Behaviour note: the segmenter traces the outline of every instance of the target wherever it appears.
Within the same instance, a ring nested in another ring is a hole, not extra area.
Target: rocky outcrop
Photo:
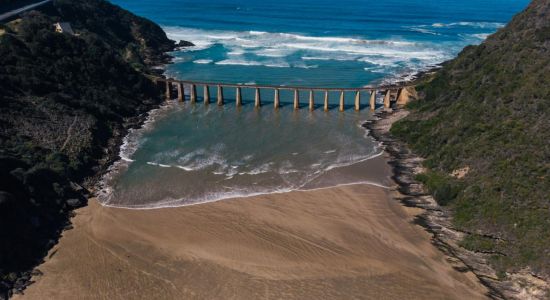
[[[176,47],[181,48],[191,47],[195,46],[195,44],[191,42],[182,40],[180,40],[177,44],[176,42]]]

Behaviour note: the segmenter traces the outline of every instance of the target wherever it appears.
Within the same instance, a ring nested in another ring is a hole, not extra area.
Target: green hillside
[[[62,229],[67,226],[73,209],[86,204],[86,191],[76,185],[96,173],[117,155],[117,144],[126,131],[125,124],[136,123],[135,118],[163,100],[159,90],[142,72],[150,72],[151,66],[167,62],[164,52],[174,48],[174,42],[169,40],[160,27],[102,0],[71,1],[57,0],[35,11],[27,14],[20,20],[1,25],[4,32],[0,38],[0,241],[0,299],[12,288],[23,289],[30,271],[56,242]],[[60,21],[69,22],[77,35],[56,33],[53,24]]]
[[[456,59],[449,62],[429,82],[418,87],[424,96],[422,100],[411,103],[408,107],[412,112],[410,116],[394,125],[391,133],[408,142],[415,152],[427,158],[426,163],[431,172],[418,178],[425,182],[439,203],[453,208],[455,222],[458,227],[473,233],[462,242],[466,248],[492,254],[492,262],[502,276],[504,271],[521,269],[528,266],[538,274],[550,275],[550,0],[534,0],[525,11],[515,17],[510,24],[487,39],[482,45],[466,47]],[[460,179],[451,176],[453,170],[470,168],[465,177]]]

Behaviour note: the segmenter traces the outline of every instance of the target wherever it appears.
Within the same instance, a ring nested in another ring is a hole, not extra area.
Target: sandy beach
[[[430,243],[430,235],[411,221],[418,211],[406,208],[392,198],[392,189],[363,184],[235,199],[185,207],[148,210],[134,210],[104,207],[92,199],[87,207],[80,209],[73,221],[74,229],[66,231],[39,269],[45,274],[33,278],[36,282],[27,289],[24,296],[17,295],[14,299],[306,299],[484,299],[486,290],[472,273],[456,271],[450,261]],[[384,158],[379,156],[372,163],[386,177],[389,169],[379,167]]]

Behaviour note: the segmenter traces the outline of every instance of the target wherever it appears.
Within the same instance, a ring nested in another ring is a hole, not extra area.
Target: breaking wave
[[[191,40],[196,46],[188,48],[182,51],[191,52],[204,50],[221,45],[225,51],[224,56],[213,60],[198,59],[193,63],[213,63],[217,65],[261,66],[275,68],[301,68],[308,69],[319,67],[314,61],[345,61],[361,63],[370,68],[375,67],[382,68],[388,73],[394,73],[396,69],[417,70],[428,68],[451,58],[452,54],[442,47],[430,42],[414,42],[398,39],[374,40],[351,37],[334,37],[310,36],[291,33],[282,33],[258,31],[239,31],[207,30],[173,26],[163,27],[170,39],[178,40]]]

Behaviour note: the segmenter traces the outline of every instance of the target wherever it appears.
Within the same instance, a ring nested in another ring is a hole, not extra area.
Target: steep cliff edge
[[[454,226],[468,234],[462,242],[463,247],[486,255],[502,279],[511,273],[523,270],[548,281],[550,277],[550,0],[535,0],[506,26],[480,45],[465,48],[456,59],[449,62],[428,82],[419,87],[423,98],[408,105],[411,115],[393,125],[391,134],[405,141],[415,152],[426,158],[425,165],[430,171],[416,178],[424,183],[440,204],[452,208]]]
[[[136,16],[103,0],[72,1],[57,0],[50,4],[28,14],[20,19],[0,26],[4,32],[0,37],[0,275],[0,298],[7,297],[12,289],[23,290],[31,269],[38,264],[58,238],[63,228],[70,228],[69,219],[73,208],[85,205],[87,191],[79,186],[117,155],[116,144],[125,133],[127,124],[162,101],[159,90],[143,74],[153,71],[153,66],[169,61],[165,52],[174,49],[175,43],[168,39],[160,27],[150,21]],[[76,35],[55,32],[55,22],[69,22]]]

